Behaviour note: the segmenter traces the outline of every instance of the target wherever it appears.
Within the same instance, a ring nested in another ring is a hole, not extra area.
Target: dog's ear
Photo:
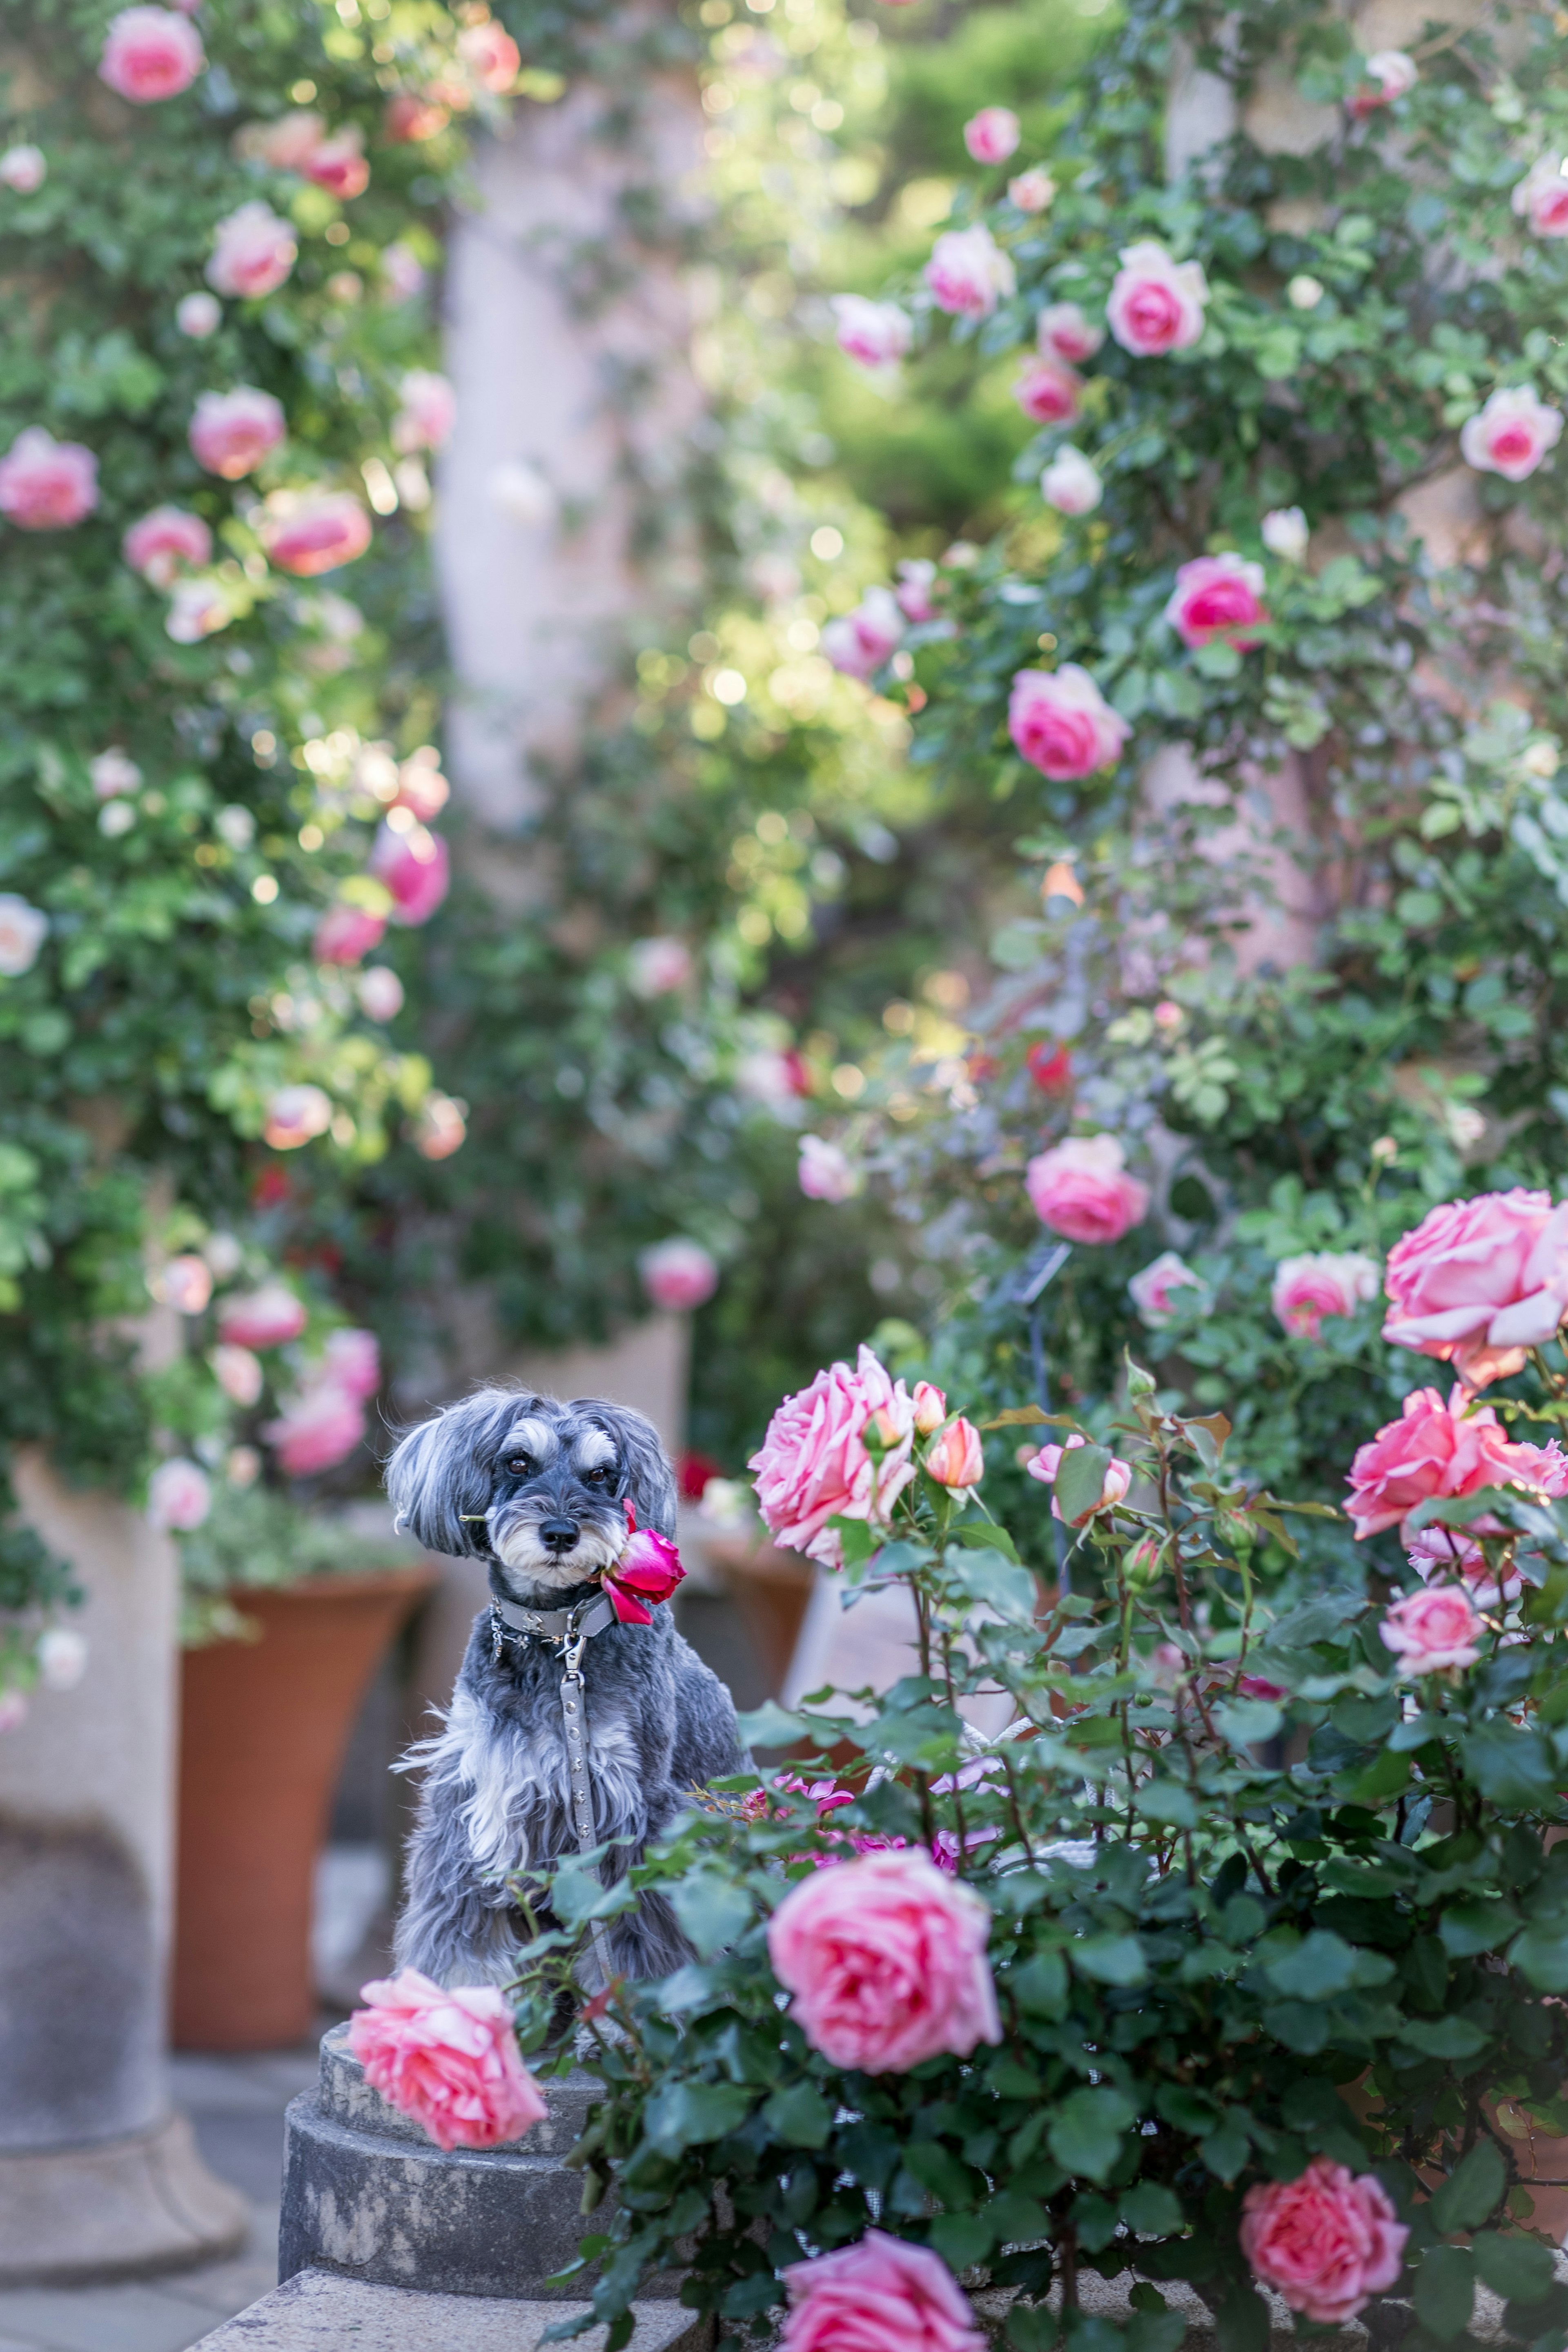
[[[599,1399],[574,1400],[571,1409],[604,1430],[616,1445],[621,1465],[620,1494],[632,1502],[639,1526],[673,1538],[675,1532],[677,1493],[674,1474],[653,1424],[643,1416],[628,1408]]]
[[[484,1454],[484,1439],[496,1414],[495,1397],[481,1395],[446,1408],[403,1436],[388,1462],[384,1482],[400,1520],[428,1549],[447,1555],[483,1556],[487,1547],[483,1516],[491,1499],[491,1474]]]

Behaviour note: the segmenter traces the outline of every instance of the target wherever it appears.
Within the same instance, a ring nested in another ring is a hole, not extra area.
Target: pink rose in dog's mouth
[[[647,1624],[653,1622],[649,1604],[656,1605],[669,1599],[686,1574],[674,1543],[655,1530],[637,1528],[634,1506],[628,1499],[624,1505],[629,1528],[629,1543],[613,1568],[603,1571],[601,1580],[618,1622]]]

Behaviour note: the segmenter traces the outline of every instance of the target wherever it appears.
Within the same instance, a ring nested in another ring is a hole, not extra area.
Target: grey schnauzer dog
[[[523,1612],[557,1612],[596,1602],[599,1572],[613,1567],[626,1543],[628,1501],[641,1528],[674,1534],[675,1479],[653,1425],[639,1413],[594,1398],[563,1402],[529,1391],[488,1386],[407,1433],[388,1463],[387,1487],[402,1523],[432,1550],[487,1559],[494,1605],[478,1616],[441,1731],[412,1748],[402,1768],[424,1771],[395,1945],[396,1959],[446,1985],[508,1979],[527,1928],[506,1887],[507,1875],[534,1876],[578,1850],[562,1708],[559,1641],[508,1622]],[[589,1780],[595,1839],[619,1841],[601,1867],[607,1881],[623,1875],[651,1839],[712,1779],[746,1769],[730,1695],[676,1632],[667,1607],[656,1606],[650,1625],[611,1623],[583,1644]],[[650,1894],[608,1928],[609,1962],[632,1978],[664,1974],[693,1956],[664,1898]]]

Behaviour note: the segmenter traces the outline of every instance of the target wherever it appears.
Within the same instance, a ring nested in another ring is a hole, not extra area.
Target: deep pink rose
[[[769,1920],[767,1941],[775,1974],[792,1997],[789,2011],[810,2043],[835,2065],[873,2074],[903,2073],[941,2052],[966,2057],[979,2042],[996,2043],[1002,2039],[993,1981],[986,1948],[991,1915],[980,1898],[937,1870],[925,1853],[906,1849],[871,1853],[822,1871],[791,1887]]]
[[[1485,1629],[1468,1592],[1458,1583],[1431,1584],[1390,1604],[1378,1631],[1385,1645],[1401,1660],[1401,1672],[1415,1675],[1465,1668],[1476,1664],[1480,1654],[1479,1642]]]
[[[264,201],[255,200],[243,205],[216,225],[214,245],[204,272],[211,286],[222,296],[256,299],[270,293],[287,280],[298,251],[291,224],[278,217]]]
[[[158,589],[170,589],[182,565],[202,566],[211,560],[213,543],[210,529],[199,516],[170,504],[153,509],[128,529],[122,541],[122,553],[126,563]]]
[[[617,1621],[622,1623],[652,1624],[651,1609],[670,1598],[686,1574],[675,1544],[654,1528],[638,1529],[634,1507],[629,1500],[624,1505],[628,1526],[628,1542],[613,1569],[603,1571],[601,1581],[606,1589]]]
[[[394,447],[406,454],[420,449],[439,449],[450,436],[455,417],[456,403],[453,387],[446,376],[429,370],[411,370],[403,375],[400,388],[401,407],[391,430]]]
[[[1354,2177],[1347,2168],[1318,2156],[1294,2181],[1255,2184],[1247,2191],[1239,2236],[1242,2250],[1260,2283],[1278,2292],[1291,2308],[1321,2324],[1342,2325],[1356,2316],[1373,2295],[1392,2287],[1398,2276],[1408,2228],[1397,2221],[1393,2204],[1380,2184],[1371,2176]]]
[[[1124,1154],[1119,1139],[1107,1134],[1087,1138],[1072,1138],[1029,1161],[1024,1176],[1030,1199],[1042,1223],[1067,1240],[1085,1244],[1113,1244],[1145,1219],[1150,1206],[1149,1188],[1124,1172]]]
[[[1051,304],[1041,310],[1037,320],[1037,347],[1042,356],[1051,357],[1074,368],[1094,355],[1104,341],[1104,329],[1090,320],[1079,304],[1069,301]]]
[[[951,1489],[967,1492],[979,1484],[986,1469],[983,1444],[979,1433],[970,1422],[960,1416],[940,1433],[925,1457],[925,1467],[928,1475],[940,1485]]]
[[[16,527],[32,530],[52,530],[72,526],[92,512],[98,504],[97,459],[91,451],[77,443],[57,443],[44,428],[34,426],[22,430],[0,463],[0,512]]]
[[[1132,1467],[1114,1454],[1107,1465],[1098,1499],[1066,1523],[1077,1528],[1084,1527],[1090,1519],[1124,1500],[1132,1484]],[[1064,1444],[1051,1444],[1040,1448],[1025,1463],[1026,1475],[1042,1485],[1054,1486],[1064,1454],[1084,1447],[1087,1441],[1076,1432],[1068,1437]],[[1064,1517],[1059,1501],[1053,1495],[1051,1509],[1053,1517],[1060,1520]]]
[[[1549,1193],[1519,1189],[1439,1205],[1394,1246],[1384,1278],[1391,1305],[1382,1335],[1388,1342],[1452,1361],[1466,1384],[1477,1389],[1521,1369],[1529,1349],[1552,1339],[1568,1306],[1568,1202],[1553,1207]]]
[[[1221,637],[1243,650],[1256,642],[1250,633],[1269,622],[1270,615],[1262,601],[1263,566],[1233,552],[1198,558],[1180,566],[1164,615],[1187,646],[1197,647]]]
[[[1318,1340],[1324,1318],[1351,1316],[1359,1303],[1376,1297],[1380,1271],[1376,1261],[1364,1253],[1306,1253],[1278,1263],[1271,1289],[1271,1305],[1276,1317],[1289,1332]]]
[[[276,1451],[280,1467],[290,1477],[307,1476],[336,1465],[354,1451],[366,1434],[367,1423],[363,1401],[325,1376],[285,1400],[279,1417],[263,1426],[261,1435]]]
[[[1016,274],[1011,258],[998,247],[986,226],[978,226],[967,229],[948,231],[937,238],[924,275],[936,306],[948,314],[988,317],[1000,298],[1010,296],[1016,290]]]
[[[1094,679],[1078,664],[1068,662],[1052,672],[1027,669],[1015,674],[1009,703],[1009,734],[1021,757],[1052,781],[1076,781],[1116,763],[1131,729],[1107,703]]]
[[[368,2007],[355,2011],[350,2021],[350,2045],[371,2087],[399,2111],[417,2120],[439,2147],[492,2147],[513,2141],[549,2114],[546,2101],[521,2062],[508,2004],[494,1985],[443,1989],[411,1968],[391,1979],[369,1982],[361,1990]]]
[[[272,1283],[253,1293],[231,1297],[222,1301],[217,1311],[219,1333],[225,1343],[252,1349],[265,1349],[287,1343],[299,1337],[306,1328],[308,1316],[304,1304],[281,1284]]]
[[[1490,1486],[1517,1486],[1552,1498],[1568,1492],[1568,1458],[1554,1442],[1543,1446],[1511,1442],[1490,1408],[1467,1410],[1467,1391],[1456,1385],[1447,1404],[1435,1389],[1421,1389],[1406,1397],[1400,1420],[1386,1424],[1354,1455],[1348,1478],[1351,1490],[1346,1507],[1359,1540],[1405,1521],[1427,1496],[1462,1496]]]
[[[198,397],[189,431],[189,444],[198,462],[207,470],[231,482],[248,475],[285,436],[285,414],[275,397],[251,386],[240,386],[226,394],[205,392]]]
[[[1064,423],[1077,417],[1082,383],[1073,371],[1051,357],[1032,361],[1013,385],[1013,395],[1023,413],[1033,421],[1043,424]]]
[[[109,25],[99,68],[99,77],[110,88],[132,103],[146,104],[168,99],[188,89],[206,62],[200,36],[183,15],[155,5],[135,5],[121,11]]]
[[[909,350],[914,328],[908,314],[894,303],[876,301],[849,293],[832,298],[838,348],[867,368],[887,367],[904,357]]]
[[[825,658],[841,673],[866,680],[891,656],[904,635],[904,617],[893,593],[885,587],[874,586],[864,591],[860,605],[848,614],[831,620],[821,630],[821,647]]]
[[[1107,300],[1107,318],[1113,336],[1127,352],[1139,356],[1160,355],[1195,344],[1203,333],[1208,289],[1201,266],[1196,262],[1179,264],[1157,240],[1143,240],[1121,251],[1119,268]]]
[[[884,1525],[895,1499],[913,1476],[914,1408],[902,1381],[895,1382],[869,1348],[862,1345],[854,1370],[841,1361],[818,1373],[808,1388],[784,1400],[768,1423],[760,1451],[750,1459],[760,1513],[779,1546],[802,1551],[832,1569],[842,1564],[839,1534],[827,1524],[835,1516]],[[884,1450],[875,1461],[862,1440],[874,1415],[883,1415]]]
[[[339,492],[308,497],[263,524],[261,534],[267,556],[278,568],[298,577],[312,578],[360,558],[371,543],[371,524],[363,506],[351,493]]]
[[[1460,434],[1460,451],[1467,464],[1479,470],[1494,472],[1515,483],[1533,474],[1557,443],[1563,430],[1563,412],[1542,402],[1531,386],[1514,386],[1494,390],[1481,410],[1465,424]]]
[[[950,2271],[934,2252],[870,2228],[858,2242],[785,2269],[782,2275],[790,2304],[781,2335],[781,2352],[986,2352],[988,2340]]]
[[[1006,107],[994,105],[983,109],[964,124],[963,133],[966,148],[972,160],[982,164],[995,164],[1007,161],[1018,148],[1022,129],[1017,114]]]
[[[362,194],[370,184],[371,169],[362,153],[362,136],[357,125],[350,125],[318,144],[302,166],[305,176],[340,201],[350,201]]]
[[[370,871],[391,892],[394,904],[392,920],[403,926],[416,927],[430,919],[443,902],[450,886],[449,855],[444,839],[415,823],[400,829],[388,822],[380,828],[369,863]]]
[[[694,1311],[712,1297],[718,1284],[718,1267],[711,1254],[695,1240],[683,1236],[673,1236],[642,1253],[638,1265],[643,1286],[653,1305],[665,1312]]]
[[[328,908],[318,924],[311,950],[317,962],[349,966],[356,964],[381,942],[386,929],[385,916],[349,902],[340,902]]]
[[[1553,239],[1568,236],[1568,177],[1563,170],[1563,159],[1551,152],[1538,159],[1525,177],[1513,189],[1511,200],[1513,212],[1526,220],[1531,229],[1538,236]]]

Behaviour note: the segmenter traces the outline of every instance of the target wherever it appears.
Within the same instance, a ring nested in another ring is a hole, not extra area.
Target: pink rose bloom
[[[1436,1389],[1421,1389],[1406,1397],[1400,1420],[1386,1424],[1354,1454],[1347,1479],[1351,1489],[1346,1507],[1359,1540],[1406,1520],[1419,1503],[1432,1496],[1460,1496],[1490,1486],[1512,1486],[1553,1498],[1568,1491],[1568,1458],[1553,1442],[1542,1447],[1510,1441],[1490,1407],[1466,1411],[1467,1392],[1457,1385],[1446,1405]]]
[[[612,1569],[604,1570],[601,1577],[618,1622],[632,1624],[652,1624],[651,1608],[669,1600],[686,1574],[675,1544],[657,1530],[637,1528],[634,1507],[628,1501],[624,1504],[629,1529],[628,1544]]]
[[[665,1312],[691,1311],[705,1304],[716,1289],[719,1276],[717,1265],[709,1252],[693,1239],[674,1235],[644,1251],[639,1260],[639,1270],[644,1289],[653,1306]]]
[[[52,530],[75,525],[94,510],[98,503],[97,458],[86,446],[74,443],[57,443],[46,429],[35,426],[22,430],[0,463],[0,513],[18,528],[33,530]]]
[[[1203,268],[1195,261],[1178,264],[1162,243],[1145,239],[1123,250],[1107,302],[1107,319],[1112,334],[1123,348],[1136,356],[1161,355],[1196,344],[1203,333],[1208,289]]]
[[[1130,1279],[1127,1287],[1143,1322],[1151,1328],[1159,1328],[1173,1314],[1173,1294],[1181,1287],[1207,1288],[1202,1279],[1175,1251],[1166,1251]]]
[[[1087,1244],[1113,1244],[1145,1219],[1150,1204],[1149,1188],[1124,1172],[1124,1152],[1119,1139],[1104,1134],[1088,1138],[1071,1138],[1028,1162],[1025,1185],[1037,1213],[1048,1227],[1070,1241]]]
[[[1037,346],[1042,356],[1053,358],[1073,368],[1092,358],[1104,341],[1104,328],[1090,321],[1079,304],[1074,302],[1058,302],[1042,309],[1037,321]]]
[[[1055,671],[1024,670],[1015,674],[1009,706],[1009,726],[1011,740],[1021,757],[1052,781],[1077,780],[1115,764],[1131,729],[1112,709],[1087,671],[1075,663],[1064,663]]]
[[[1009,180],[1008,196],[1019,212],[1031,215],[1040,214],[1048,209],[1056,193],[1056,184],[1041,167],[1034,167]]]
[[[421,449],[439,449],[449,437],[455,417],[455,394],[447,377],[430,370],[412,370],[403,375],[400,388],[401,408],[391,428],[393,446],[405,454]]]
[[[966,149],[972,160],[982,164],[996,164],[1007,161],[1017,149],[1022,132],[1018,115],[1007,107],[997,105],[983,109],[964,124],[963,134]]]
[[[1270,615],[1262,602],[1263,567],[1234,552],[1195,559],[1178,568],[1173,591],[1163,614],[1189,649],[1222,638],[1243,650],[1255,642],[1249,632],[1269,622]]]
[[[1527,174],[1513,189],[1511,200],[1512,211],[1526,221],[1530,228],[1538,236],[1553,238],[1568,236],[1568,176],[1564,176],[1563,158],[1550,154],[1539,158]]]
[[[920,1435],[931,1435],[938,1430],[946,1417],[947,1406],[945,1392],[931,1383],[922,1381],[916,1384],[912,1400],[914,1427]]]
[[[906,621],[913,625],[930,623],[939,618],[935,603],[937,572],[936,564],[929,559],[911,559],[901,562],[897,567],[898,582],[893,593],[899,610]]]
[[[237,480],[249,474],[285,436],[286,425],[282,405],[271,395],[250,386],[240,386],[226,394],[206,392],[198,396],[189,432],[189,445],[199,464],[225,480]]]
[[[838,1145],[813,1134],[800,1137],[799,1150],[798,1180],[800,1192],[809,1198],[837,1204],[852,1198],[860,1187],[858,1174],[845,1151]]]
[[[997,245],[986,226],[977,226],[968,229],[949,231],[937,238],[924,275],[936,304],[943,311],[954,315],[988,316],[995,310],[998,299],[1011,296],[1016,289],[1016,274],[1011,259]]]
[[[372,1331],[356,1328],[344,1328],[329,1333],[323,1350],[320,1377],[322,1383],[339,1388],[350,1397],[364,1400],[374,1395],[381,1384],[382,1372],[378,1339]]]
[[[1531,1348],[1546,1344],[1568,1309],[1568,1202],[1553,1207],[1549,1193],[1517,1189],[1437,1206],[1391,1250],[1385,1279],[1391,1307],[1382,1333],[1385,1341],[1451,1361],[1469,1387],[1479,1388],[1521,1369]]]
[[[1495,390],[1479,413],[1466,423],[1460,433],[1460,451],[1467,463],[1478,470],[1496,472],[1511,481],[1519,482],[1534,472],[1559,440],[1563,426],[1563,412],[1542,403],[1531,386],[1516,386]]]
[[[647,1002],[685,987],[694,975],[694,959],[685,940],[671,936],[646,938],[634,942],[628,955],[628,979],[634,994]]]
[[[212,1297],[213,1276],[204,1259],[193,1253],[184,1253],[169,1259],[155,1279],[153,1294],[181,1315],[194,1316],[204,1313]]]
[[[317,962],[350,966],[359,963],[365,955],[380,944],[386,929],[385,916],[351,903],[339,902],[326,910],[317,927],[311,951]]]
[[[1040,485],[1042,499],[1056,510],[1071,518],[1079,518],[1096,509],[1103,495],[1103,482],[1094,464],[1078,448],[1069,444],[1059,450],[1042,471]]]
[[[0,184],[16,193],[26,194],[36,193],[47,177],[47,162],[42,151],[33,144],[16,144],[0,153]]]
[[[1429,1584],[1416,1593],[1406,1595],[1389,1606],[1379,1630],[1383,1643],[1401,1660],[1401,1673],[1416,1675],[1464,1669],[1478,1663],[1483,1624],[1463,1586],[1457,1584]]]
[[[103,82],[131,103],[147,104],[173,97],[188,88],[206,63],[200,36],[183,15],[155,5],[136,5],[123,10],[110,21],[98,71]]]
[[[965,1493],[977,1486],[983,1479],[985,1465],[983,1444],[979,1433],[968,1420],[960,1416],[943,1431],[929,1450],[924,1465],[928,1475],[942,1486]]]
[[[217,585],[208,580],[187,578],[175,582],[165,623],[165,634],[177,644],[193,644],[225,628],[235,615]]]
[[[894,1382],[871,1349],[862,1345],[854,1370],[841,1361],[820,1372],[808,1388],[784,1400],[769,1422],[761,1448],[750,1460],[760,1513],[779,1546],[800,1550],[831,1569],[841,1565],[840,1537],[827,1523],[836,1516],[884,1526],[896,1497],[915,1476],[913,1406],[902,1381]],[[880,1460],[874,1462],[862,1440],[874,1415],[880,1414],[891,1433]]]
[[[911,345],[913,328],[911,319],[896,303],[878,302],[852,293],[832,298],[838,347],[846,354],[870,369],[889,366],[905,356]]]
[[[1495,1608],[1518,1599],[1522,1591],[1522,1577],[1516,1572],[1498,1580],[1489,1566],[1481,1544],[1467,1529],[1435,1523],[1414,1532],[1406,1541],[1406,1559],[1425,1583],[1458,1576],[1479,1608]]]
[[[1033,361],[1012,386],[1013,396],[1025,415],[1037,423],[1052,424],[1070,421],[1079,414],[1081,381],[1071,369],[1051,358]]]
[[[369,1982],[361,1990],[369,2006],[352,2013],[349,2042],[371,2087],[399,2111],[416,2119],[439,2147],[494,2147],[516,2139],[548,2115],[547,2103],[521,2062],[507,2002],[494,1985],[443,1989],[410,1968],[391,1979]]]
[[[432,1089],[423,1099],[411,1137],[417,1151],[429,1161],[437,1162],[456,1153],[466,1139],[466,1106],[439,1090]]]
[[[773,1914],[767,1931],[769,1955],[777,1979],[793,1997],[789,2010],[810,2045],[835,2065],[871,2074],[903,2073],[940,2053],[967,2056],[978,2043],[1002,2040],[994,1985],[986,1950],[991,1915],[980,1898],[937,1870],[925,1853],[906,1849],[874,1853],[820,1872],[791,1888]]]
[[[501,94],[510,89],[521,68],[519,48],[499,23],[491,19],[466,27],[459,34],[456,46],[460,58],[477,82],[491,93]]]
[[[324,1090],[313,1084],[301,1084],[279,1088],[267,1101],[263,1132],[265,1142],[277,1150],[298,1149],[327,1131],[332,1121],[332,1104]]]
[[[790,2303],[780,2337],[781,2352],[987,2352],[988,2339],[951,2273],[934,2252],[869,2228],[858,2242],[788,2268],[781,2273]]]
[[[859,606],[852,613],[831,621],[821,630],[821,649],[828,661],[842,673],[866,681],[890,656],[904,637],[905,623],[896,602],[889,589],[878,586],[865,590]]]
[[[1271,1309],[1288,1332],[1317,1341],[1324,1318],[1351,1316],[1358,1303],[1376,1297],[1381,1272],[1375,1260],[1362,1253],[1308,1253],[1278,1263],[1271,1290]]]
[[[1393,2204],[1381,2186],[1372,2176],[1354,2177],[1347,2168],[1318,2156],[1294,2182],[1255,2184],[1246,2193],[1239,2239],[1258,2282],[1280,2294],[1291,2308],[1322,2325],[1341,2325],[1355,2317],[1375,2294],[1392,2287],[1398,2276],[1408,2229],[1397,2221]]]
[[[294,109],[268,122],[248,125],[235,142],[246,155],[265,163],[276,170],[302,174],[326,138],[325,119],[314,110]]]
[[[363,193],[370,182],[371,169],[362,153],[362,135],[357,125],[350,125],[320,142],[303,163],[304,176],[341,201],[350,201]]]
[[[264,201],[255,200],[243,205],[216,225],[214,245],[204,273],[210,285],[219,295],[256,299],[272,292],[287,279],[298,252],[294,232],[289,223],[277,216]]]
[[[1132,1470],[1128,1464],[1113,1454],[1106,1469],[1099,1497],[1086,1509],[1066,1523],[1079,1528],[1098,1514],[1110,1509],[1124,1499],[1132,1482]],[[1026,1475],[1041,1484],[1054,1486],[1064,1453],[1081,1449],[1088,1441],[1076,1433],[1069,1436],[1064,1445],[1053,1444],[1042,1447],[1025,1464]],[[1060,1504],[1053,1496],[1052,1517],[1060,1521],[1063,1517]]]
[[[265,1350],[298,1339],[307,1327],[308,1316],[304,1304],[281,1284],[270,1283],[255,1292],[225,1298],[218,1309],[218,1328],[224,1343],[238,1348]]]
[[[368,1018],[378,1023],[390,1022],[402,1010],[404,1000],[403,987],[397,974],[385,966],[375,966],[360,974],[355,983],[356,993],[361,1009]]]
[[[280,1415],[262,1428],[261,1435],[275,1449],[281,1469],[290,1477],[308,1476],[338,1465],[355,1450],[365,1435],[367,1424],[363,1402],[329,1381],[322,1380],[307,1386],[285,1401]]]
[[[193,340],[205,340],[214,333],[222,321],[222,308],[214,296],[204,290],[195,290],[181,298],[175,308],[175,323],[182,333]]]
[[[451,120],[449,109],[409,91],[393,96],[389,101],[383,118],[384,135],[394,143],[420,143],[438,136]]]
[[[191,1531],[201,1526],[209,1515],[212,1499],[211,1485],[205,1473],[194,1463],[182,1456],[161,1463],[149,1480],[147,1516],[150,1525],[162,1531]]]
[[[369,863],[369,871],[389,889],[394,902],[392,920],[404,927],[417,927],[429,920],[445,898],[450,886],[450,860],[445,840],[416,823],[401,831],[388,823],[380,827]]]
[[[362,505],[351,493],[340,492],[304,498],[262,525],[261,535],[268,557],[279,568],[298,577],[312,578],[361,557],[371,543],[371,522]]]
[[[203,566],[210,561],[213,549],[212,534],[206,523],[195,513],[168,504],[155,509],[130,527],[120,543],[125,562],[154,586],[163,590],[171,588],[182,565]]]
[[[213,1349],[209,1360],[214,1376],[224,1394],[243,1410],[254,1406],[260,1397],[264,1381],[264,1370],[258,1357],[246,1347],[221,1343]]]
[[[1370,54],[1364,60],[1365,81],[1348,100],[1348,110],[1354,117],[1362,118],[1406,96],[1416,85],[1420,76],[1415,62],[1406,53],[1390,49]]]

